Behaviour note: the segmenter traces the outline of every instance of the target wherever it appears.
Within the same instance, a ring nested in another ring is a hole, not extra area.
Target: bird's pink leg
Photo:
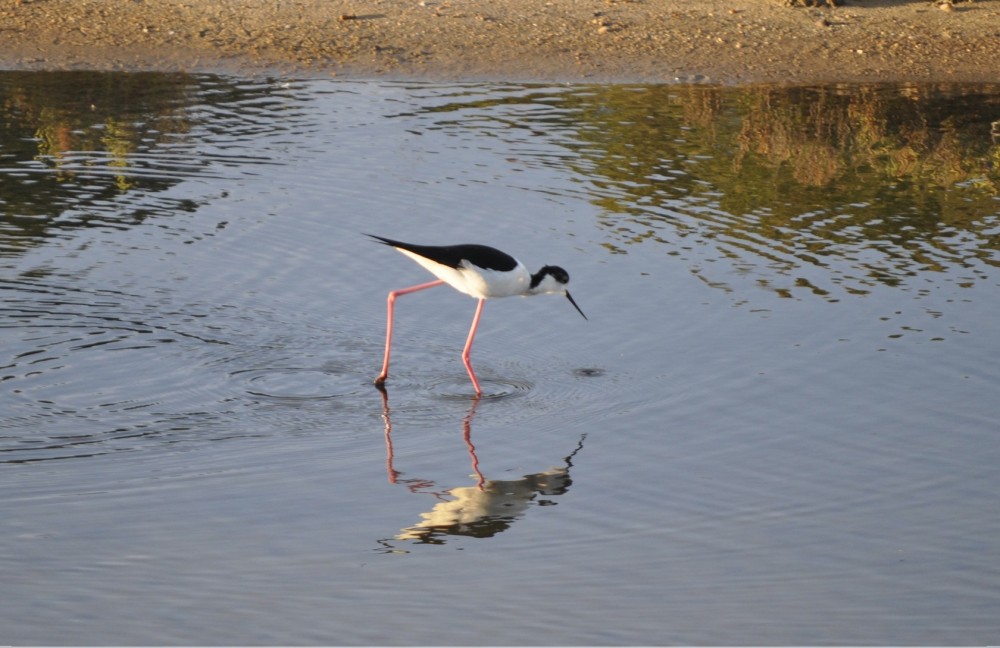
[[[397,297],[437,286],[443,284],[443,279],[434,281],[390,292],[387,299],[387,323],[386,342],[383,367],[380,374],[374,381],[376,385],[381,386],[385,383],[388,373],[390,357],[393,323],[394,303]]]
[[[480,396],[482,392],[480,385],[471,365],[470,358],[470,352],[483,308],[485,301],[482,297],[479,301],[464,349],[462,355],[462,359],[476,391],[476,395]]]

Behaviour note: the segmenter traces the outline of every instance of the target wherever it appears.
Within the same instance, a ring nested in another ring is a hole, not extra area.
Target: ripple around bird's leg
[[[344,372],[321,368],[283,367],[241,370],[231,374],[240,381],[244,390],[248,395],[274,402],[297,403],[307,401],[317,401],[341,398],[358,394],[363,390],[356,375],[350,372]]]
[[[532,383],[523,380],[493,377],[479,379],[482,394],[477,396],[470,380],[464,375],[455,375],[443,377],[423,385],[433,399],[448,401],[457,401],[483,399],[488,400],[497,400],[521,397],[529,393],[533,387]]]

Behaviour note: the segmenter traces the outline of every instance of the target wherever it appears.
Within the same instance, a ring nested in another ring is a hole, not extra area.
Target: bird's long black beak
[[[583,317],[586,321],[588,319],[577,304],[568,291],[567,290],[564,294],[570,302]]]

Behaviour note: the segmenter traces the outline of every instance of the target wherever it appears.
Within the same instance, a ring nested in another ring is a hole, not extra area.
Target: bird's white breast
[[[457,290],[476,298],[499,298],[526,294],[530,286],[531,275],[520,261],[513,271],[503,272],[475,267],[467,260],[463,260],[458,268],[449,267],[403,249],[396,248],[401,252],[450,285]]]
[[[458,269],[465,282],[465,288],[455,287],[464,292],[478,298],[496,298],[513,296],[525,294],[530,285],[531,278],[526,268],[520,264],[512,271],[503,272],[479,268],[470,265],[468,261],[463,261],[463,268]]]

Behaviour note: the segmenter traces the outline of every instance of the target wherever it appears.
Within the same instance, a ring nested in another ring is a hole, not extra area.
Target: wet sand
[[[807,7],[804,0],[121,0],[0,0],[0,65],[8,69],[210,71],[336,76],[465,80],[613,81],[754,83],[765,82],[815,83],[882,81],[1000,81],[1000,0],[963,0],[945,4],[923,0],[855,0],[837,7]]]

